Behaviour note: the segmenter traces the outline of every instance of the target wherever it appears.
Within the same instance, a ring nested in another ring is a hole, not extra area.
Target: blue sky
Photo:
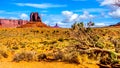
[[[22,19],[29,20],[29,16],[31,12],[39,12],[40,16],[42,17],[42,21],[47,24],[53,26],[54,26],[57,22],[59,26],[64,27],[71,27],[71,26],[75,21],[79,21],[77,22],[83,21],[85,24],[91,20],[92,21],[97,25],[95,26],[102,26],[114,24],[118,22],[119,22],[120,14],[119,8],[113,10],[110,6],[113,0],[1,0],[0,5],[0,18],[17,19]]]

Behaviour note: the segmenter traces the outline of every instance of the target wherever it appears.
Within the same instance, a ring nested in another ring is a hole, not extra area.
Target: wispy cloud
[[[101,12],[110,11],[108,9],[102,8],[88,8],[86,9],[74,10],[74,12],[81,12],[85,11],[92,12]]]
[[[25,11],[5,11],[5,10],[0,10],[0,14],[20,14],[21,12],[25,12]],[[26,11],[26,12],[28,12]]]
[[[31,3],[15,3],[16,5],[21,6],[27,6],[37,8],[43,8],[41,9],[50,8],[54,8],[63,7],[67,7],[67,5],[54,4],[46,3],[41,4]]]

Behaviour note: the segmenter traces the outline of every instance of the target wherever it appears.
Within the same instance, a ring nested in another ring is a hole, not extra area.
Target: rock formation
[[[112,26],[116,27],[120,27],[120,22],[116,23],[118,24],[110,25],[110,27],[114,27]]]
[[[56,25],[52,27],[55,28],[60,28],[56,22]]]
[[[48,26],[42,22],[41,18],[38,13],[39,12],[32,12],[30,15],[30,21],[27,23],[21,26],[20,27],[20,28],[33,27],[50,27]]]
[[[9,28],[14,28],[25,24],[29,22],[27,20],[23,20],[19,19],[21,20],[8,19],[0,19],[0,27]]]
[[[38,13],[39,12],[32,12],[30,15],[30,21],[33,22],[31,21],[36,22],[42,22],[41,19],[41,18]]]
[[[30,21],[19,19],[20,20],[10,19],[0,19],[0,27],[8,28],[12,28],[21,27],[21,28],[28,27],[50,27],[48,26],[42,22],[41,18],[38,13],[39,12],[32,12],[30,15]]]

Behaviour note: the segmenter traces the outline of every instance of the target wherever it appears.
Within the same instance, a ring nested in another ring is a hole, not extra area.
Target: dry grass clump
[[[1,50],[0,51],[0,55],[5,58],[8,58],[8,55],[5,51]]]
[[[45,55],[44,53],[42,54],[37,55],[37,61],[42,61],[47,59],[46,53]]]
[[[17,62],[22,61],[33,61],[34,59],[34,57],[35,53],[33,52],[20,52],[22,53],[18,53],[14,55],[13,60],[13,61]]]

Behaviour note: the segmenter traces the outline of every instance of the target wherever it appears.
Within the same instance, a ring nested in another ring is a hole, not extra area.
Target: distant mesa
[[[110,27],[120,27],[120,22],[116,23],[118,24],[110,25]]]
[[[32,12],[30,15],[30,21],[19,19],[20,20],[8,19],[0,19],[0,27],[5,28],[14,28],[18,27],[19,28],[32,27],[51,27],[49,26],[48,26],[44,23],[42,22],[41,18],[38,13],[39,12]]]
[[[0,19],[0,27],[3,28],[15,28],[25,24],[29,22],[27,20],[23,20],[19,19],[20,20],[8,19]]]

